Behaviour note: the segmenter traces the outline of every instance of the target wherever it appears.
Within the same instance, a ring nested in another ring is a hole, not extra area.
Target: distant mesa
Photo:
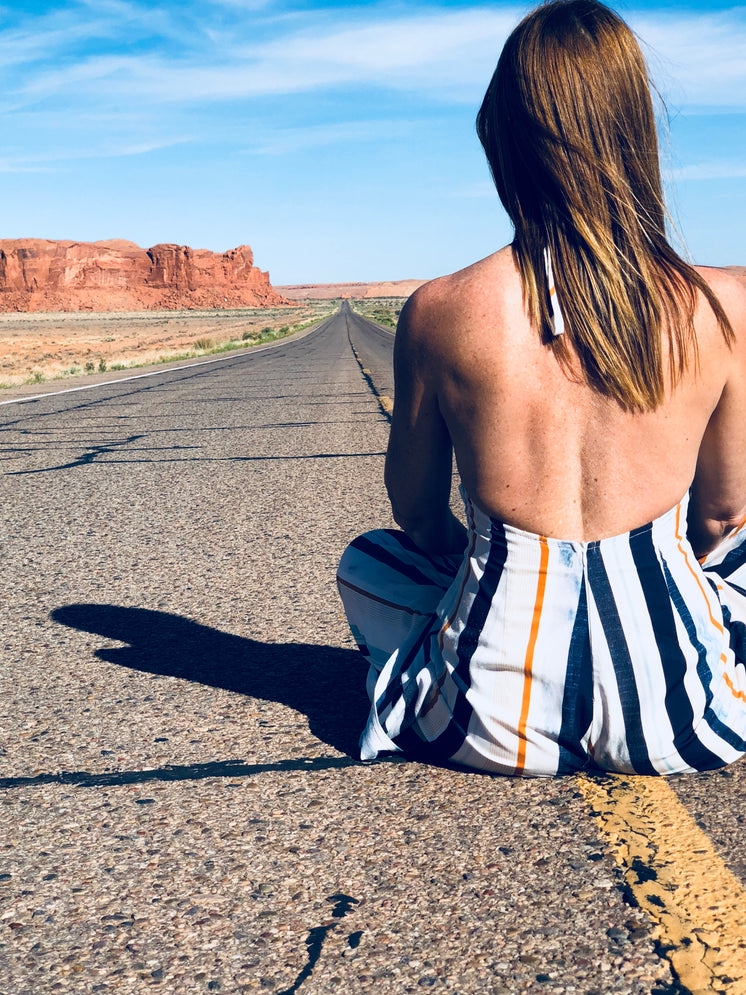
[[[175,244],[160,244],[144,249],[127,240],[116,239],[93,242],[58,241],[42,239],[0,240],[0,312],[64,311],[105,311],[201,309],[274,306],[292,303],[271,286],[268,273],[255,267],[251,248],[245,244],[222,254]]]
[[[309,300],[364,298],[399,297],[406,298],[427,281],[424,280],[409,279],[405,280],[373,283],[304,284],[279,286],[274,289],[296,301]]]

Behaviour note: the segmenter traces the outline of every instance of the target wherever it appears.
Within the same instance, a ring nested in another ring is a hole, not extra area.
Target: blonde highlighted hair
[[[508,38],[478,114],[477,128],[500,198],[515,228],[513,247],[529,316],[568,371],[573,368],[573,351],[585,382],[629,411],[654,410],[664,399],[667,383],[674,387],[698,356],[694,321],[698,290],[707,300],[728,343],[734,341],[733,329],[719,301],[702,277],[674,251],[667,238],[656,129],[647,70],[642,52],[631,30],[612,10],[594,0],[552,0],[529,13]],[[551,333],[551,309],[544,266],[544,249],[551,253],[558,301],[565,321],[566,335],[555,338]],[[664,360],[664,335],[668,342],[668,364]]]

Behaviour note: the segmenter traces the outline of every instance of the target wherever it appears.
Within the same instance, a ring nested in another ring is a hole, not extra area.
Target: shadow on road
[[[157,675],[178,677],[194,682],[284,704],[307,716],[311,732],[325,743],[346,754],[356,756],[358,737],[367,717],[368,702],[365,690],[366,667],[358,651],[303,643],[265,643],[222,632],[178,615],[146,609],[103,604],[73,604],[53,610],[51,618],[63,625],[128,644],[119,648],[103,648],[96,651],[97,658],[117,665]]]

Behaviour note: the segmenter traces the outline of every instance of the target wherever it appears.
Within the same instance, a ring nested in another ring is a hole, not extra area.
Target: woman
[[[632,32],[611,10],[592,0],[556,0],[531,12],[508,39],[478,115],[477,128],[501,199],[515,227],[514,243],[466,269],[421,287],[402,311],[395,344],[395,400],[385,477],[395,519],[404,532],[377,531],[353,541],[340,563],[339,586],[354,636],[370,663],[371,714],[360,745],[365,759],[387,750],[509,774],[555,775],[591,766],[648,775],[718,768],[746,753],[746,528],[740,531],[746,511],[746,293],[723,272],[686,265],[667,242],[653,113],[645,64]],[[449,509],[452,451],[458,464],[468,524],[466,531]]]

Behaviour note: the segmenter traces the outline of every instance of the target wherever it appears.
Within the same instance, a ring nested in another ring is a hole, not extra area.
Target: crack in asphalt
[[[291,986],[275,994],[277,995],[295,995],[301,986],[310,976],[321,955],[324,944],[330,932],[334,930],[340,924],[332,922],[322,926],[311,928],[305,942],[308,949],[308,958],[307,962]],[[326,901],[334,903],[332,918],[343,919],[353,908],[360,901],[341,892],[327,898]],[[348,938],[349,945],[354,949],[359,943],[363,931],[357,931]]]

